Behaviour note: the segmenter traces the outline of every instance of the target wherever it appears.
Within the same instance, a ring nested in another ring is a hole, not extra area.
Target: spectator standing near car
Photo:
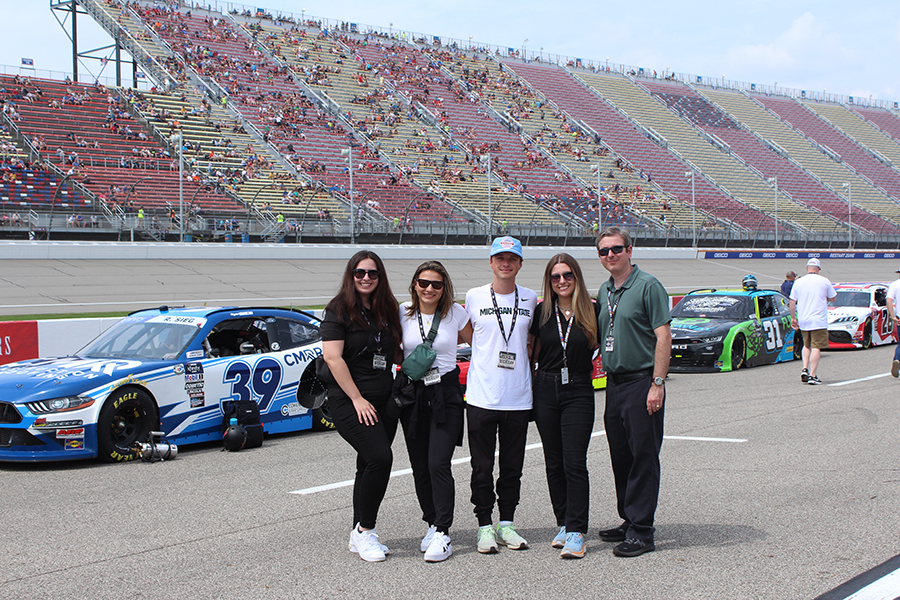
[[[404,359],[408,358],[417,346],[425,341],[431,329],[436,315],[440,315],[440,321],[432,345],[436,355],[432,368],[419,380],[414,382],[416,402],[403,410],[400,416],[412,469],[417,497],[423,513],[423,520],[430,525],[420,545],[426,562],[440,562],[450,557],[452,549],[449,533],[454,514],[455,485],[451,469],[451,460],[456,446],[462,443],[464,407],[459,368],[456,363],[457,346],[460,341],[471,342],[471,325],[465,309],[455,302],[452,283],[444,266],[439,261],[426,261],[417,268],[409,287],[411,301],[400,306]]]
[[[796,273],[792,271],[788,271],[785,276],[785,281],[781,285],[781,292],[785,297],[790,298],[790,293],[794,283],[796,277]]]
[[[550,497],[558,531],[550,546],[561,549],[562,558],[582,558],[585,553],[584,539],[588,529],[589,487],[587,453],[593,428],[595,410],[592,354],[597,345],[597,326],[598,306],[591,301],[579,264],[570,254],[563,253],[553,256],[546,266],[543,281],[543,302],[538,305],[531,329],[535,342],[534,353],[537,369],[534,374],[532,413],[541,437]]]
[[[790,307],[792,327],[801,331],[804,345],[802,352],[803,368],[801,372],[801,382],[811,385],[821,385],[822,381],[817,377],[817,369],[822,349],[828,347],[827,322],[828,318],[827,303],[836,298],[836,292],[830,281],[819,273],[822,267],[818,258],[810,258],[807,263],[807,275],[796,280],[792,288],[790,298]]]
[[[493,239],[489,261],[493,274],[492,283],[469,290],[466,295],[466,309],[473,328],[471,361],[467,379],[466,411],[472,471],[471,482],[472,501],[479,526],[477,549],[482,554],[496,553],[500,543],[515,551],[528,548],[528,542],[517,533],[513,522],[520,495],[520,485],[532,399],[530,360],[532,337],[529,332],[537,300],[536,292],[516,284],[516,277],[523,264],[522,242],[509,236]],[[499,439],[499,476],[496,482],[496,496],[493,478],[495,448]],[[495,500],[499,510],[499,522],[495,530],[491,522]]]
[[[899,278],[890,284],[887,293],[887,307],[888,313],[893,323],[895,330],[900,328],[900,314],[898,314],[898,308],[900,308],[900,267],[896,272]],[[900,342],[896,347],[891,369],[891,373],[894,378],[900,377]]]
[[[597,243],[598,254],[610,277],[599,289],[597,300],[599,306],[598,329],[604,369],[607,373],[606,403],[604,421],[610,452],[616,490],[618,512],[623,521],[620,526],[598,532],[602,541],[621,542],[612,550],[617,556],[632,557],[654,550],[654,519],[659,497],[660,475],[659,454],[663,438],[665,383],[671,355],[671,321],[666,290],[658,280],[631,263],[633,244],[627,230],[617,227],[608,227],[600,233]]]
[[[353,493],[353,527],[348,548],[368,562],[383,561],[389,550],[379,542],[375,529],[378,512],[388,484],[393,459],[391,447],[398,421],[387,416],[386,407],[393,385],[392,365],[400,361],[399,345],[401,332],[396,300],[389,285],[383,262],[373,251],[359,251],[351,258],[346,267],[338,294],[327,304],[321,327],[324,359],[336,383],[327,385],[329,408],[338,433],[357,451],[356,472]]]

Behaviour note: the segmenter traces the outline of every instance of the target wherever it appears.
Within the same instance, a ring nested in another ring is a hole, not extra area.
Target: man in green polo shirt
[[[599,531],[600,539],[609,542],[620,542],[612,551],[619,556],[636,556],[654,550],[654,517],[659,495],[660,473],[659,453],[663,437],[665,386],[671,351],[670,315],[667,292],[660,282],[631,263],[633,245],[628,231],[618,227],[608,227],[598,235],[597,247],[601,262],[611,276],[599,289],[597,300],[600,306],[598,320],[603,366],[608,375],[604,419],[616,487],[618,514],[624,520],[620,526]]]

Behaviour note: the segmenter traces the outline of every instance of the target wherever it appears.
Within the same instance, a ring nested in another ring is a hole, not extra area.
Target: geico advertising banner
[[[36,321],[16,321],[14,322],[0,322],[0,364],[39,357],[38,326]]]

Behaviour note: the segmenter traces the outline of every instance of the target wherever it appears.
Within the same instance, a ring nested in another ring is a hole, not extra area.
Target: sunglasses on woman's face
[[[377,280],[380,274],[378,270],[373,269],[369,270],[358,268],[353,270],[353,274],[356,280],[360,280],[364,279],[367,274],[370,280]]]
[[[615,246],[604,248],[598,248],[598,254],[603,257],[608,256],[611,250],[615,255],[621,254],[625,250],[626,246],[622,245],[615,245]]]
[[[444,288],[444,281],[437,281],[418,278],[416,281],[418,287],[423,290],[427,289],[430,285],[436,292]]]
[[[560,282],[561,279],[565,279],[565,281],[570,282],[574,280],[575,276],[574,272],[568,271],[561,274],[555,273],[550,275],[551,282],[556,283]]]

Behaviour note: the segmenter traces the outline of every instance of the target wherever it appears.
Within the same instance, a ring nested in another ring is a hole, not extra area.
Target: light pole
[[[778,238],[778,189],[777,176],[774,176],[767,179],[768,182],[773,184],[775,192],[774,217],[775,222],[774,245],[775,249],[779,247]]]
[[[693,247],[697,247],[696,224],[696,215],[695,192],[695,175],[694,171],[685,172],[685,177],[689,179],[691,183],[692,201],[692,243]]]
[[[493,220],[491,188],[492,180],[492,173],[491,154],[487,153],[482,156],[482,160],[487,160],[487,177],[488,205],[488,210],[489,208],[486,242],[489,246],[491,244],[491,240]]]
[[[349,183],[350,213],[351,244],[355,244],[355,225],[354,204],[353,195],[354,191],[353,184],[352,146],[341,150],[341,155],[346,156],[349,167],[350,180]]]
[[[179,214],[179,226],[180,232],[179,239],[182,243],[184,240],[184,213],[183,190],[183,145],[182,130],[178,129],[170,138],[173,145],[177,142],[178,146],[179,180],[179,203],[180,207]]]
[[[848,249],[852,249],[852,189],[851,182],[842,183],[842,187],[847,189],[848,209]]]
[[[602,224],[602,211],[601,182],[601,166],[599,163],[591,166],[591,170],[597,175],[597,200],[598,204],[597,208],[598,224],[598,228],[597,230],[598,234],[603,231]]]
[[[523,42],[523,49],[522,58],[523,60],[527,60],[527,44],[529,40],[526,37]]]

